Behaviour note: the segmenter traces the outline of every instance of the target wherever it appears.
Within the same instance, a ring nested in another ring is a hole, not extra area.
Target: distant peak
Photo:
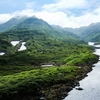
[[[16,19],[27,18],[37,18],[37,17],[33,15],[33,16],[21,15],[15,15],[17,16],[12,17]]]
[[[32,16],[30,17],[32,18],[38,18],[34,15]]]
[[[28,18],[28,16],[24,16],[26,15],[22,16],[16,15],[18,16],[14,16],[14,18],[19,19],[24,18]]]

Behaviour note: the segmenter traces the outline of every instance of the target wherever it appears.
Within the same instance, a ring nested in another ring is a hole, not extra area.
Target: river
[[[94,66],[93,69],[89,74],[88,72],[88,77],[87,77],[80,81],[80,87],[84,90],[77,90],[75,87],[71,92],[70,90],[69,95],[63,100],[100,100],[100,61],[97,62],[99,63],[94,64],[95,68]],[[100,49],[95,49],[95,52],[94,53],[100,56]]]

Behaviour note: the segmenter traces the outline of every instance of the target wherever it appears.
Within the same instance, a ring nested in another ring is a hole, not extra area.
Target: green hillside
[[[2,39],[0,36],[0,52],[4,52],[9,53],[7,52],[11,49],[9,48],[12,48],[12,46],[10,42],[5,39]]]
[[[15,25],[0,33],[0,52],[5,52],[5,55],[0,56],[0,100],[40,100],[41,98],[45,98],[45,100],[58,100],[58,98],[61,100],[61,98],[67,95],[64,94],[68,92],[75,86],[76,82],[85,77],[88,72],[92,70],[92,64],[98,61],[98,56],[94,54],[93,55],[94,48],[90,46],[89,46],[78,36],[61,28],[58,28],[50,25],[46,22],[41,19],[35,18],[36,17],[31,17],[19,22]],[[25,42],[26,50],[18,51],[20,47],[22,42]],[[11,41],[21,41],[15,46],[11,46]],[[51,67],[42,67],[42,65],[54,65]],[[59,90],[59,97],[56,95]]]
[[[3,35],[6,35],[10,38],[8,39],[13,39],[13,37],[16,41],[16,39],[23,40],[31,37],[31,36],[35,38],[39,37],[38,38],[41,36],[42,37],[44,36],[45,37],[46,35],[46,39],[48,36],[48,38],[57,39],[64,41],[65,41],[69,42],[67,41],[73,42],[74,40],[74,43],[80,42],[78,43],[83,43],[85,42],[81,41],[79,37],[74,34],[70,32],[67,32],[61,29],[57,29],[51,26],[46,22],[41,19],[36,18],[34,17],[30,17],[32,18],[27,18],[27,19],[14,27],[13,26],[10,30],[9,28],[9,31],[4,32]]]
[[[63,59],[78,48],[81,48],[81,45],[85,45],[85,42],[80,39],[79,37],[72,33],[64,31],[65,30],[55,28],[51,26],[46,22],[41,19],[39,19],[34,17],[30,17],[32,18],[27,18],[26,20],[15,26],[7,31],[1,33],[0,36],[2,39],[4,38],[10,41],[15,40],[19,40],[26,42],[26,44],[27,50],[19,52],[16,52],[16,48],[13,48],[9,50],[10,54],[8,55],[3,56],[5,57],[0,58],[1,60],[0,64],[5,65],[5,64],[9,65],[32,65],[30,64],[36,65],[40,65],[42,63],[55,63],[62,64],[64,63],[62,59]],[[77,44],[80,44],[80,46],[77,46]],[[13,59],[12,57],[13,55]],[[71,50],[72,49],[74,50]],[[69,52],[70,50],[70,53]]]
[[[12,18],[6,22],[1,24],[0,25],[0,32],[7,30],[10,28],[15,26],[21,22],[22,22],[26,19],[28,18],[26,16],[20,17],[21,16],[17,16],[13,18]]]
[[[76,35],[80,36],[83,40],[87,41],[100,42],[100,23],[99,22],[97,23],[93,23],[88,26],[86,26],[78,28],[73,29],[71,28],[65,28],[64,30],[75,33]]]

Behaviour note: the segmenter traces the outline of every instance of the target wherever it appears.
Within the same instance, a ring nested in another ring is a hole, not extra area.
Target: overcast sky
[[[72,27],[74,28],[82,26],[86,26],[92,23],[100,22],[100,0],[0,0],[0,23],[2,23],[6,21],[15,16],[20,16],[24,15],[31,16],[35,15],[37,18],[41,18],[46,21],[50,24],[61,25],[59,26],[66,27]]]

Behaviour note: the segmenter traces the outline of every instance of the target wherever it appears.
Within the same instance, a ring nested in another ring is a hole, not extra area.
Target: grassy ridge
[[[87,74],[89,67],[83,67],[88,65],[89,66],[93,64],[94,62],[98,60],[98,57],[94,54],[92,54],[93,50],[86,46],[83,47],[85,48],[80,47],[80,48],[75,48],[78,46],[74,47],[72,47],[74,48],[70,50],[72,51],[66,51],[70,53],[65,55],[63,54],[61,54],[62,57],[57,59],[57,58],[52,60],[58,62],[65,64],[58,67],[43,68],[39,67],[34,67],[38,69],[36,69],[32,66],[24,66],[26,65],[20,66],[10,66],[12,65],[6,66],[2,66],[0,67],[1,71],[1,75],[6,75],[4,76],[0,76],[0,99],[3,100],[19,100],[19,98],[27,96],[32,95],[33,97],[37,95],[39,98],[40,94],[40,91],[44,89],[48,89],[51,86],[55,84],[64,83],[68,83],[68,82],[77,80],[82,74],[83,73]],[[21,60],[18,61],[22,61],[26,63],[25,60],[25,59]],[[53,55],[51,56],[55,57],[55,55],[51,54],[52,55],[47,55],[49,56]],[[39,59],[43,61],[45,59]],[[79,68],[81,65],[82,69]],[[75,50],[77,49],[77,53]],[[21,56],[19,55],[18,55],[19,57]],[[43,56],[44,58],[46,57],[44,56]],[[50,60],[50,58],[47,59]],[[12,63],[14,61],[13,59]],[[23,52],[25,52],[24,50]],[[22,54],[21,52],[20,54]],[[33,68],[34,70],[32,70]],[[28,71],[29,70],[31,71]],[[11,75],[8,75],[9,74]],[[83,75],[84,77],[84,74]]]
[[[86,73],[89,71],[83,66],[89,65],[89,66],[93,64],[99,58],[95,55],[91,53],[94,52],[87,47],[82,48],[76,50],[78,51],[76,53],[71,51],[67,56],[62,54],[61,55],[62,57],[57,59],[53,59],[53,63],[55,61],[56,63],[60,62],[60,64],[66,64],[58,67],[53,67],[47,68],[35,67],[38,69],[34,69],[34,67],[32,66],[22,65],[24,66],[15,66],[11,65],[7,66],[8,65],[3,66],[3,65],[0,67],[1,75],[6,75],[4,76],[0,76],[0,99],[3,100],[21,100],[18,98],[23,98],[23,97],[32,95],[34,98],[34,96],[38,96],[39,97],[41,93],[40,92],[42,89],[47,88],[55,84],[63,83],[67,83],[71,81],[75,81],[78,77],[79,78],[82,73]],[[25,60],[25,56],[26,58],[28,57],[24,55],[24,59],[21,60],[21,57],[19,61],[24,64],[24,63],[29,64],[28,59],[26,63]],[[43,59],[36,60],[34,61],[39,62],[40,60],[45,61],[44,58],[46,59],[44,55],[43,58]],[[78,67],[78,66],[80,66],[85,69],[83,70]],[[9,63],[14,63],[14,60],[13,60]],[[15,62],[18,63],[18,60]],[[11,56],[13,59],[15,58]],[[18,55],[19,57],[21,56],[19,55]],[[55,56],[56,55],[52,56],[55,57]],[[50,60],[50,58],[47,59]],[[31,71],[28,71],[29,69]],[[52,55],[47,55],[50,56]],[[21,52],[20,54],[22,54]],[[75,66],[76,64],[77,66]],[[26,69],[27,71],[25,71]],[[35,70],[32,70],[33,69]],[[11,75],[8,75],[9,74]]]
[[[42,89],[43,87],[47,87],[60,82],[60,83],[67,82],[68,79],[72,80],[76,78],[79,74],[80,73],[80,69],[78,67],[74,66],[60,66],[62,67],[57,67],[45,68],[39,69],[28,71],[23,72],[11,75],[4,76],[0,76],[0,99],[2,100],[6,100],[7,97],[7,100],[10,100],[16,98],[18,96],[20,97],[25,95],[32,94],[36,95],[38,93],[38,89]]]
[[[2,56],[0,56],[0,75],[5,75],[17,73],[22,71],[26,71],[31,70],[35,68],[37,68],[43,64],[53,64],[58,66],[59,65],[69,65],[73,66],[73,65],[77,66],[81,66],[82,67],[86,65],[90,65],[89,66],[93,63],[95,62],[93,61],[97,61],[98,58],[97,57],[95,54],[91,54],[93,53],[93,50],[89,48],[91,47],[84,45],[86,46],[71,44],[69,45],[66,46],[68,47],[63,47],[59,48],[58,46],[58,48],[56,47],[51,49],[41,50],[36,50],[32,49],[31,51],[29,50],[28,50],[17,52],[16,53]]]
[[[39,48],[35,49],[33,48],[23,51],[17,52],[12,54],[6,55],[0,57],[0,65],[4,66],[8,66],[9,65],[13,66],[18,65],[16,66],[25,65],[23,66],[30,65],[41,65],[43,63],[53,63],[57,65],[58,63],[58,65],[67,64],[71,65],[72,63],[73,65],[77,62],[73,60],[77,60],[80,64],[81,62],[85,63],[87,63],[85,62],[92,58],[93,58],[92,52],[94,52],[87,46],[85,46],[73,44],[67,44],[67,43],[62,45],[61,44],[58,46],[49,47],[46,49],[47,48],[43,49],[44,48],[40,49]]]
[[[40,93],[41,90],[50,88],[50,86],[61,83],[67,83],[71,81],[73,81],[72,82],[78,78],[79,78],[82,73],[87,73],[89,68],[83,67],[89,65],[90,66],[99,58],[95,55],[91,53],[93,53],[93,51],[90,47],[86,45],[86,43],[73,33],[67,32],[63,30],[57,29],[54,28],[47,23],[40,19],[34,18],[30,18],[20,23],[14,27],[4,32],[0,33],[0,41],[1,45],[0,50],[4,50],[1,52],[6,52],[6,54],[0,57],[0,100],[19,100],[19,97],[23,97],[33,95],[31,96],[36,96],[37,94],[38,98],[41,94]],[[27,50],[21,51],[18,52],[18,49],[23,41],[27,43],[25,45],[27,48]],[[60,67],[41,68],[42,63],[43,64],[53,64]],[[10,41],[14,41],[12,40],[17,40],[21,41],[17,46],[13,47],[10,42]],[[27,98],[25,99],[21,98],[24,100],[28,100]]]

